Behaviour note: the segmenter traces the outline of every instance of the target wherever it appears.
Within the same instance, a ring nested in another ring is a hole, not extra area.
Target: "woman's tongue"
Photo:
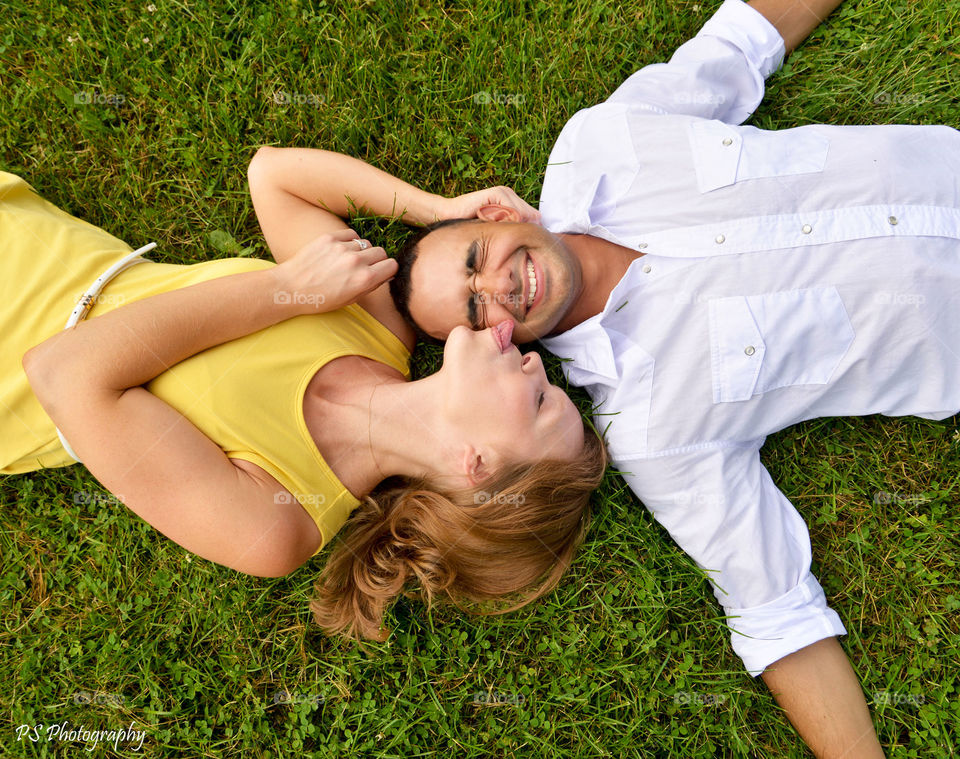
[[[493,328],[493,333],[500,349],[501,353],[505,352],[511,344],[511,339],[514,328],[514,322],[509,319],[499,323]]]

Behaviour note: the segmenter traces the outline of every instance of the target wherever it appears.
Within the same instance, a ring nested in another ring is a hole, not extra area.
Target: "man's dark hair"
[[[409,301],[411,294],[411,271],[418,254],[418,245],[428,234],[440,228],[477,220],[476,218],[458,218],[442,220],[426,226],[407,239],[395,257],[399,265],[397,272],[389,283],[390,290],[395,306],[404,319],[414,328],[418,339],[427,342],[437,345],[443,345],[441,341],[427,334],[414,320],[409,310]]]

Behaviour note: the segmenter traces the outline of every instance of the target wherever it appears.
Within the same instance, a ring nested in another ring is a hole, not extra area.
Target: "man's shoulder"
[[[590,211],[603,178],[605,193],[625,191],[633,180],[638,169],[626,116],[627,106],[603,103],[576,113],[563,128],[550,154],[545,172],[539,204],[542,224],[555,233],[585,233],[589,227],[591,219]]]

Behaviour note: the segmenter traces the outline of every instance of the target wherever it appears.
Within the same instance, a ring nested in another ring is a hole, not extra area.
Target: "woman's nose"
[[[542,360],[539,354],[534,350],[523,355],[521,365],[523,371],[528,373],[531,372],[537,372],[542,366]]]

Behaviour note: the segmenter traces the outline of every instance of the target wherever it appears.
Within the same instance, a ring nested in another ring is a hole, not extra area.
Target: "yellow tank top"
[[[409,378],[409,352],[396,336],[359,306],[353,305],[330,313],[297,317],[239,339],[210,348],[175,365],[146,385],[147,389],[178,410],[231,457],[255,463],[274,477],[313,518],[322,536],[321,549],[340,528],[358,503],[333,473],[316,448],[303,417],[303,395],[313,375],[331,359],[356,354],[389,365]],[[21,178],[0,171],[0,237],[5,252],[0,257],[0,324],[4,347],[0,361],[0,474],[14,474],[75,463],[60,444],[54,425],[32,393],[19,361],[25,351],[61,329],[77,299],[95,278],[132,248],[100,229],[75,218],[42,199]],[[105,286],[86,318],[91,318],[135,300],[229,274],[273,267],[275,263],[259,259],[233,258],[180,266],[146,261],[121,272]],[[280,491],[277,499],[290,498]]]

